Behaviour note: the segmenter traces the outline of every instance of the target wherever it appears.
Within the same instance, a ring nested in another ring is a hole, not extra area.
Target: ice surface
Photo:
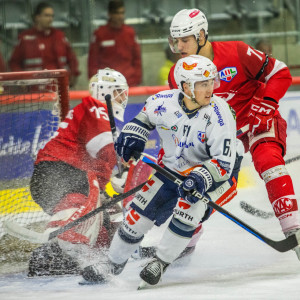
[[[25,273],[0,275],[0,298],[5,300],[14,299],[54,299],[73,300],[108,299],[112,300],[135,299],[155,300],[164,299],[213,299],[245,299],[296,300],[300,299],[300,264],[294,252],[280,253],[274,250],[247,232],[218,213],[214,214],[205,224],[203,236],[189,262],[185,261],[168,269],[159,285],[143,290],[136,290],[139,283],[139,273],[145,261],[129,261],[123,273],[107,284],[102,285],[82,286],[78,284],[82,277],[41,278],[27,279]],[[239,190],[237,197],[229,204],[225,208],[267,236],[275,240],[279,240],[284,238],[276,218],[264,219],[253,216],[243,211],[239,205],[241,199],[265,211],[272,211],[262,182],[257,181],[254,187]],[[287,166],[294,181],[296,193],[299,199],[300,192],[299,177],[300,161]],[[157,243],[162,230],[155,228],[147,238],[144,243]]]

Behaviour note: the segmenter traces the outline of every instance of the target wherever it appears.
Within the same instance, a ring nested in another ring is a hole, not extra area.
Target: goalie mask
[[[105,98],[106,94],[111,96],[114,117],[123,122],[124,122],[124,111],[126,107],[128,100],[128,85],[125,77],[119,72],[109,68],[98,70],[98,73],[91,78],[89,84],[89,91],[92,97],[102,102],[106,103]]]
[[[173,53],[178,53],[177,38],[188,37],[186,36],[194,35],[197,42],[199,44],[200,31],[203,30],[207,40],[208,34],[208,23],[206,17],[200,10],[196,9],[183,9],[176,14],[173,19],[171,23],[170,29],[169,44],[171,49]]]
[[[177,86],[182,92],[186,97],[191,98],[184,93],[183,86],[184,82],[188,84],[190,88],[192,95],[192,99],[195,98],[194,90],[195,90],[195,82],[206,81],[212,79],[214,80],[214,90],[220,86],[220,81],[218,72],[216,67],[211,60],[203,56],[197,55],[191,55],[184,58],[179,59],[175,66],[174,75]]]

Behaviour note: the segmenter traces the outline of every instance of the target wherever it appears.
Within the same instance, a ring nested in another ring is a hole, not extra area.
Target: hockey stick
[[[112,105],[111,99],[111,95],[107,94],[106,96],[105,94],[105,98],[107,106],[109,120],[114,144],[117,140],[118,136],[116,128]],[[121,160],[117,153],[116,152],[117,165],[120,178],[123,172],[123,168]]]
[[[246,212],[255,216],[258,217],[266,219],[271,218],[274,216],[275,216],[274,212],[267,212],[263,210],[256,208],[250,204],[245,202],[246,201],[241,201],[240,203],[240,207]],[[296,161],[300,159],[300,156],[297,156],[286,160],[285,163],[285,164],[289,164]]]
[[[106,203],[92,211],[70,223],[58,229],[51,232],[46,232],[40,233],[33,231],[21,226],[17,223],[12,221],[4,221],[3,226],[9,234],[18,238],[29,241],[33,243],[45,243],[51,240],[64,232],[85,221],[102,211],[112,206],[135,193],[141,189],[145,185],[147,181],[126,192],[113,198],[110,202]]]
[[[292,235],[287,238],[280,241],[275,241],[268,238],[232,214],[226,210],[215,203],[204,197],[199,193],[195,189],[192,194],[197,197],[203,201],[209,206],[213,208],[220,213],[256,237],[271,247],[280,252],[285,252],[290,250],[294,248],[299,245],[300,241],[300,231]],[[178,185],[182,185],[182,181],[177,177],[165,169],[161,167],[145,156],[141,156],[142,161],[149,165],[158,172],[170,180]]]

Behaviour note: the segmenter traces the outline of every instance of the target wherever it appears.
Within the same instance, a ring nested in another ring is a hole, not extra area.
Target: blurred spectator
[[[134,29],[130,26],[124,24],[125,14],[125,8],[123,0],[114,0],[108,2],[108,22],[106,25],[102,26],[95,30],[90,44],[88,60],[88,74],[89,78],[96,74],[98,69],[102,69],[108,67],[116,70],[122,73],[126,78],[129,86],[135,86],[140,84],[142,80],[142,72],[140,46],[137,43]]]
[[[50,70],[55,69],[65,69],[69,70],[70,80],[70,86],[74,86],[76,82],[76,78],[80,73],[78,69],[78,61],[64,33],[60,30],[53,28],[52,24],[54,16],[54,11],[51,5],[45,2],[40,2],[36,7],[33,16],[34,27],[33,27],[22,32],[19,36],[19,41],[13,52],[9,62],[10,71],[18,71],[41,70],[46,69]]]
[[[256,43],[255,47],[256,49],[261,51],[268,55],[270,57],[272,57],[272,43],[268,40],[260,40]]]
[[[168,75],[171,68],[177,61],[180,57],[181,56],[177,53],[173,53],[169,46],[168,45],[165,49],[165,54],[166,60],[164,64],[159,71],[159,84],[162,85],[168,85]]]

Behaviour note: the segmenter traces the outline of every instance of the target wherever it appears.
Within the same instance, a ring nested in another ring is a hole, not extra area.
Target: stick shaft
[[[268,238],[229,212],[215,203],[207,199],[200,194],[194,190],[193,195],[199,198],[203,201],[209,206],[213,208],[220,213],[247,231],[279,252],[285,252],[294,248],[299,245],[296,235],[293,235],[281,241],[274,241]],[[147,164],[160,173],[170,180],[179,185],[183,182],[174,175],[165,169],[156,164],[148,158],[142,155],[142,160]]]
[[[112,206],[130,196],[138,191],[145,185],[147,181],[146,181],[141,184],[127,192],[113,198],[113,200],[99,207],[83,216],[76,220],[54,231],[49,234],[49,240],[50,240],[56,237],[60,234],[87,220],[100,212]]]

